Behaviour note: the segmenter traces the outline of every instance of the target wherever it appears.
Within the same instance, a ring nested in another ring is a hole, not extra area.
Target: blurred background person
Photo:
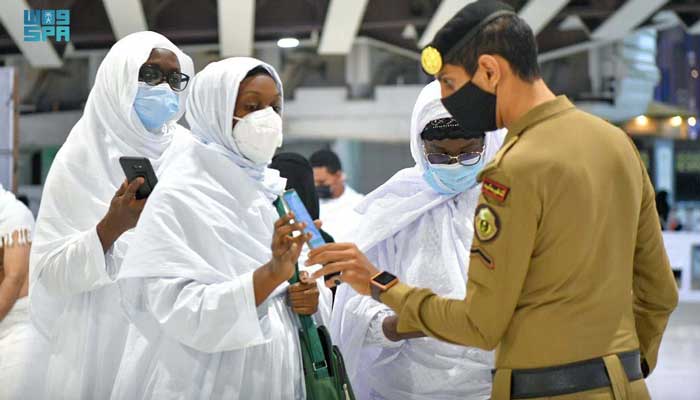
[[[31,244],[31,236],[34,226],[34,217],[26,206],[0,185],[0,399],[27,399],[31,400],[44,398],[43,386],[39,384],[45,377],[48,348],[46,340],[35,328],[30,320],[28,294],[29,256]]]
[[[670,205],[668,199],[668,192],[664,190],[661,190],[656,193],[656,207],[659,215],[659,219],[661,224],[662,230],[665,230],[669,221]]]
[[[343,171],[339,157],[332,150],[324,149],[313,153],[310,158],[310,162],[313,168],[314,182],[320,202],[320,218],[323,222],[324,229],[333,236],[336,241],[342,241],[347,240],[345,234],[356,225],[357,214],[353,210],[365,197],[346,184],[346,177]]]

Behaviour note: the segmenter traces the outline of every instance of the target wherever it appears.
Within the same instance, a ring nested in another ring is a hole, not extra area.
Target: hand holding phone
[[[145,205],[145,200],[136,200],[136,194],[144,179],[137,177],[130,184],[125,180],[114,195],[110,203],[108,211],[96,227],[98,236],[105,252],[112,247],[113,243],[125,232],[135,227],[141,214]]]
[[[284,192],[281,197],[287,209],[294,213],[294,218],[296,222],[303,222],[306,226],[303,231],[303,233],[311,233],[311,238],[307,243],[309,248],[313,249],[321,246],[326,243],[321,234],[296,191],[292,189]]]
[[[149,159],[142,157],[121,157],[119,160],[128,182],[131,183],[135,179],[139,177],[143,178],[144,182],[138,189],[135,196],[137,200],[145,199],[151,194],[157,183],[157,179]]]

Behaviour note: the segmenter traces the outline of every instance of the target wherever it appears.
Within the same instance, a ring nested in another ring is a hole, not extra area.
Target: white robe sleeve
[[[251,271],[230,281],[211,284],[203,284],[187,278],[145,278],[145,287],[147,306],[165,333],[176,340],[199,351],[210,353],[235,350],[261,344],[267,341],[263,333],[256,308],[253,284],[253,272]]]
[[[47,258],[38,279],[52,296],[68,296],[96,289],[114,282],[113,278],[114,266],[115,261],[109,252],[105,255],[99,238],[96,229],[92,229],[77,235],[66,243]]]
[[[387,307],[386,309],[382,309],[376,313],[370,322],[365,340],[363,345],[370,346],[377,346],[391,348],[401,347],[403,340],[395,342],[388,339],[384,333],[383,324],[384,319],[395,314],[392,310]]]

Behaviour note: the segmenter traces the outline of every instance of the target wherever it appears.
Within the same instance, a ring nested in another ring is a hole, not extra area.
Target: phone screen
[[[302,222],[306,224],[306,228],[304,229],[304,233],[311,233],[313,237],[309,240],[308,244],[311,249],[319,247],[325,244],[325,241],[321,235],[320,231],[316,228],[315,224],[297,193],[293,190],[289,190],[283,194],[283,198],[289,210],[294,213],[296,222]]]

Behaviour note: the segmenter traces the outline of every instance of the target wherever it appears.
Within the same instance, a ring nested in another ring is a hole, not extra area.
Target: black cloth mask
[[[488,132],[498,129],[496,123],[496,95],[490,93],[485,91],[469,81],[453,94],[441,100],[447,110],[458,122],[462,129],[468,132]]]
[[[318,185],[320,186],[316,186],[316,192],[320,200],[321,199],[328,199],[332,198],[332,194],[331,187],[328,185]]]

